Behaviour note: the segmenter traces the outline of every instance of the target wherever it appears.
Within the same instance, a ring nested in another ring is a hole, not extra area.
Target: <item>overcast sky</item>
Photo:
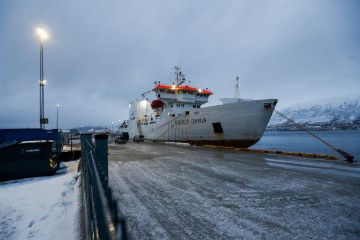
[[[234,79],[239,75],[240,97],[256,99],[279,98],[279,109],[293,104],[346,95],[360,96],[360,1],[356,0],[233,0],[192,0],[96,1],[82,0],[40,1],[1,0],[0,5],[0,128],[27,127],[39,127],[39,41],[36,35],[36,27],[43,26],[48,32],[49,38],[44,47],[44,75],[48,83],[45,88],[45,117],[49,118],[48,128],[56,128],[56,104],[60,104],[59,113],[59,128],[68,128],[86,125],[109,127],[128,117],[128,103],[136,98],[141,98],[141,93],[152,89],[155,81],[169,83],[173,77],[173,67],[180,64],[183,72],[195,87],[208,88],[214,92],[208,105],[220,104],[219,97],[234,97]],[[154,96],[153,91],[148,97]]]

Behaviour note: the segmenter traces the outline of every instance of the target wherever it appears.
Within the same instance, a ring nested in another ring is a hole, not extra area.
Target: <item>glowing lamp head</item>
[[[43,42],[47,40],[48,36],[45,30],[41,27],[40,27],[36,29],[37,33],[37,34],[40,39],[41,42]]]
[[[172,89],[175,89],[176,88],[175,85],[172,85]]]
[[[198,90],[201,94],[202,90],[200,87]]]
[[[41,86],[43,86],[47,84],[47,80],[40,80],[39,82]]]
[[[140,104],[141,107],[146,107],[147,105],[147,99],[146,101],[145,99],[141,101]]]

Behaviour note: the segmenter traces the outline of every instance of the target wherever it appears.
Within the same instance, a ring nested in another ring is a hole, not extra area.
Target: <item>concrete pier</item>
[[[114,190],[114,194],[119,201],[122,212],[127,216],[130,230],[136,239],[360,239],[360,167],[358,163],[350,164],[343,161],[337,161],[235,151],[227,149],[214,149],[184,145],[145,142],[117,145],[110,143],[109,148],[109,183]]]

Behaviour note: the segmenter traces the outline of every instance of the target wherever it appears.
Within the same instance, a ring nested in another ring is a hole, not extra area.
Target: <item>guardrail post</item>
[[[82,155],[87,150],[88,146],[86,143],[86,141],[90,143],[92,143],[92,134],[90,133],[82,133],[81,135],[80,133],[81,149]]]
[[[101,165],[104,172],[105,178],[106,183],[108,183],[108,135],[106,134],[99,134],[95,135],[95,149],[96,155],[97,155]]]

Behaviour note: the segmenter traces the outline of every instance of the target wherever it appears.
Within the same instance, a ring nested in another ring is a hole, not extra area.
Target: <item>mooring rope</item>
[[[337,148],[331,144],[325,141],[316,135],[304,126],[297,123],[293,120],[282,113],[276,110],[273,111],[285,119],[286,119],[302,130],[306,132],[328,146],[329,147],[337,152],[344,157],[345,157],[348,162],[353,162],[354,157],[351,155]]]

